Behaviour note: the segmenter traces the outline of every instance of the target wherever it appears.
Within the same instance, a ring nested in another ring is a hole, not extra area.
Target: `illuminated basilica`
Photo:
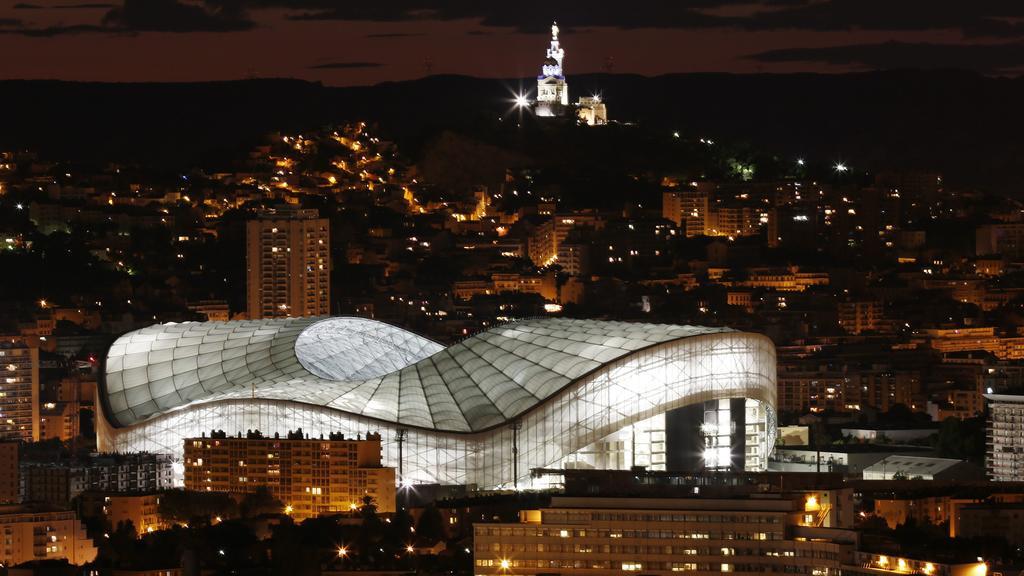
[[[570,107],[568,85],[563,70],[564,50],[560,45],[558,36],[559,28],[556,22],[552,24],[550,45],[543,63],[541,73],[538,77],[537,98],[535,109],[536,114],[541,117],[558,117],[569,116],[574,110]],[[606,107],[600,97],[596,96],[580,98],[574,108],[577,119],[582,123],[591,125],[607,124],[607,114]]]

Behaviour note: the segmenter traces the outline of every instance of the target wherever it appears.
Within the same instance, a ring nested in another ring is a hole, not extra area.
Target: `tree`
[[[160,497],[158,512],[164,521],[170,523],[203,524],[208,523],[214,517],[229,518],[237,515],[237,504],[231,496],[225,493],[192,491],[179,489],[165,492]]]
[[[977,417],[963,420],[951,417],[943,421],[933,441],[935,449],[939,457],[966,460],[980,464],[984,461],[985,443],[985,422],[983,417]]]
[[[275,514],[282,513],[284,509],[284,504],[272,495],[266,487],[260,487],[254,492],[245,495],[239,505],[239,511],[242,517],[249,518],[255,517],[264,514]]]
[[[444,522],[441,513],[433,503],[431,503],[423,509],[416,526],[416,532],[419,537],[430,542],[435,542],[445,538]]]
[[[365,564],[375,567],[379,563],[380,557],[377,553],[380,547],[379,545],[384,536],[383,524],[377,513],[377,508],[371,496],[367,495],[362,498],[363,505],[359,508],[359,514],[362,519],[357,539],[358,548],[361,561]]]

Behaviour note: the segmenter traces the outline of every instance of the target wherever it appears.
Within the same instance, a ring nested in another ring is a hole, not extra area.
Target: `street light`
[[[530,102],[526,94],[521,93],[517,93],[514,99],[514,103],[517,108],[523,108],[529,106]]]
[[[346,547],[342,546],[343,547],[339,547],[337,554],[339,558],[346,558],[348,554],[348,551]]]
[[[834,170],[839,173],[841,173],[845,172],[849,169],[845,164],[841,162],[837,162],[834,166]]]

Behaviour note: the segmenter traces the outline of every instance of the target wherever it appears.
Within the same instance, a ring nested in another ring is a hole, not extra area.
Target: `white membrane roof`
[[[257,398],[307,403],[408,426],[455,432],[476,432],[507,422],[537,405],[577,379],[631,353],[653,345],[694,336],[732,331],[722,328],[550,318],[530,319],[494,327],[447,347],[410,332],[379,321],[350,317],[338,317],[168,324],[151,326],[122,335],[111,347],[106,358],[102,391],[112,425],[128,426],[187,405],[224,399]]]

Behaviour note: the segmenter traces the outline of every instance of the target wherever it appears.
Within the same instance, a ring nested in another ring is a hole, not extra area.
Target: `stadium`
[[[722,328],[550,318],[526,319],[494,327],[447,346],[381,321],[351,317],[318,317],[154,325],[120,336],[106,354],[99,388],[98,442],[100,450],[168,452],[180,461],[184,440],[219,428],[230,434],[256,429],[270,435],[300,428],[312,437],[337,431],[350,435],[380,432],[385,465],[396,467],[402,483],[458,484],[484,489],[543,488],[529,471],[540,468],[573,468],[679,470],[720,469],[762,471],[775,442],[775,346],[764,336]]]

